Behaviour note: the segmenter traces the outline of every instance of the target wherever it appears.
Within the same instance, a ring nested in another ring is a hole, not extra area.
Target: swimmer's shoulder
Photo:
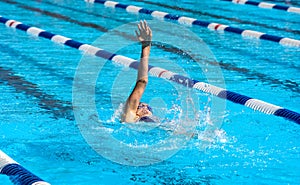
[[[136,113],[130,110],[125,111],[127,110],[125,110],[122,115],[121,118],[121,122],[133,123],[137,121],[139,118],[136,114]]]

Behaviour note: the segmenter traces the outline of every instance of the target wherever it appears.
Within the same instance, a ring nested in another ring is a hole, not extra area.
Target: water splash
[[[174,136],[175,135],[181,137],[191,137],[192,139],[191,145],[193,145],[192,149],[198,148],[200,150],[204,148],[212,148],[221,143],[222,144],[226,143],[228,140],[225,130],[217,128],[208,130],[208,127],[213,128],[214,120],[211,115],[211,103],[212,99],[208,96],[208,101],[205,102],[204,109],[199,110],[199,109],[195,107],[193,100],[189,95],[187,95],[185,105],[180,105],[173,101],[170,108],[156,108],[156,111],[160,112],[165,117],[161,118],[159,123],[147,123],[143,122],[131,123],[121,123],[120,118],[123,111],[124,104],[120,103],[114,111],[110,118],[102,122],[101,128],[102,127],[110,127],[109,132],[111,133],[118,139],[132,147],[141,146],[147,147],[153,144],[163,142],[166,137]],[[168,146],[176,148],[176,136],[174,139],[174,146]],[[100,120],[93,120],[96,121],[101,122]],[[225,117],[228,115],[222,115]],[[96,127],[93,129],[97,129],[97,125]]]

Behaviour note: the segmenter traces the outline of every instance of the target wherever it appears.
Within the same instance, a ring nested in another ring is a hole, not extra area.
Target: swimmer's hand
[[[152,31],[145,20],[144,21],[140,21],[139,25],[138,23],[138,27],[139,33],[136,29],[135,31],[137,38],[142,44],[142,46],[149,46],[151,44],[152,36]]]

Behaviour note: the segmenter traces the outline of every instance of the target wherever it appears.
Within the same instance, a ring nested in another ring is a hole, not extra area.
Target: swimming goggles
[[[151,113],[153,113],[152,109],[148,104],[140,103],[137,108],[138,109],[140,109],[144,107],[148,107],[147,108]]]
[[[137,121],[140,122],[159,122],[159,119],[156,117],[152,115],[150,116],[144,116],[138,119]],[[152,114],[153,112],[153,111],[151,107],[147,104],[141,102],[138,106],[138,109],[142,109],[140,108],[146,107]]]

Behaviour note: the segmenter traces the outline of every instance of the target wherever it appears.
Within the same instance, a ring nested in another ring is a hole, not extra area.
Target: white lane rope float
[[[176,21],[181,24],[184,24],[192,26],[198,26],[205,27],[211,30],[215,30],[228,32],[238,34],[244,37],[249,37],[262,40],[266,40],[275,42],[284,45],[295,47],[300,47],[300,40],[284,37],[272,35],[252,30],[248,30],[237,28],[222,24],[216,23],[212,23],[205,21],[198,20],[194,18],[176,15],[165,12],[146,9],[142,7],[131,5],[122,4],[118,2],[113,1],[95,0],[85,0],[86,2],[91,3],[97,3],[102,4],[106,7],[113,8],[118,8],[126,10],[129,13],[142,14],[146,14],[159,19],[165,19],[169,20]]]
[[[223,1],[227,1],[232,2],[237,4],[241,4],[250,5],[256,6],[260,8],[271,9],[275,9],[284,11],[289,12],[300,14],[300,8],[291,6],[282,5],[274,4],[275,3],[260,2],[248,0],[220,0]]]
[[[300,113],[298,113],[282,107],[243,95],[206,83],[191,79],[181,75],[172,72],[162,68],[149,65],[149,73],[153,76],[166,79],[188,87],[196,89],[201,91],[221,98],[226,99],[232,102],[243,105],[252,109],[257,110],[263,113],[277,116],[285,118],[294,122],[300,125]],[[115,54],[97,47],[87,44],[82,43],[71,39],[61,35],[54,34],[39,28],[29,26],[17,21],[8,19],[0,16],[0,22],[4,24],[8,27],[10,27],[27,32],[29,34],[48,39],[54,42],[68,46],[82,51],[88,54],[103,58],[123,65],[137,70],[139,62],[136,60],[120,55]]]
[[[19,164],[11,158],[1,150],[0,151],[0,174],[3,174],[9,176],[11,181],[16,185],[51,185],[47,182],[46,182],[26,169]]]

